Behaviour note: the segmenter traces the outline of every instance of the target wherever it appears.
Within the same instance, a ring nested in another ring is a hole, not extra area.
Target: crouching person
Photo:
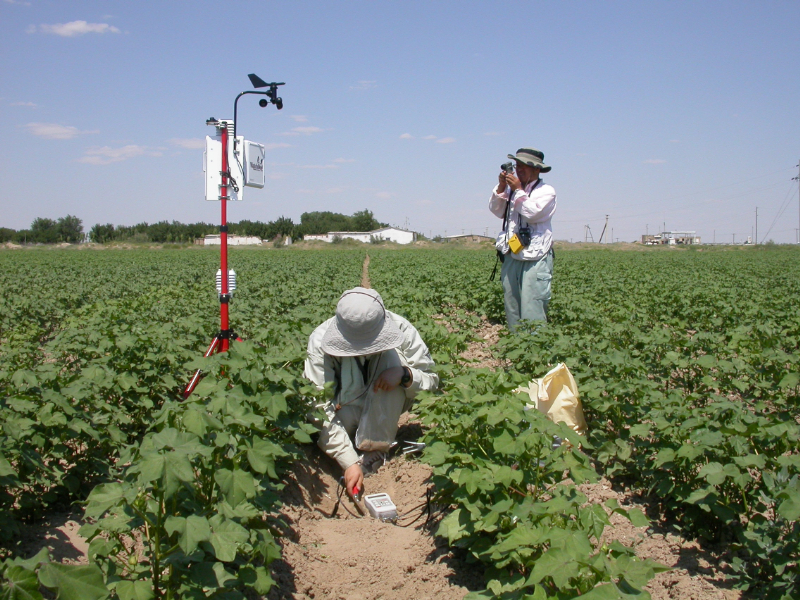
[[[385,309],[381,296],[375,290],[358,287],[343,293],[337,305],[335,316],[318,326],[309,338],[304,376],[321,388],[328,382],[334,382],[334,398],[324,406],[326,417],[317,443],[324,452],[337,461],[343,470],[346,489],[351,496],[363,490],[364,472],[377,461],[381,461],[395,439],[400,415],[410,409],[418,390],[435,390],[438,386],[438,375],[432,372],[433,363],[428,349],[415,328],[405,319]]]

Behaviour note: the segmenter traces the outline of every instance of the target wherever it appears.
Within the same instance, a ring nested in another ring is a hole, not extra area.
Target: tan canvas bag
[[[528,393],[531,402],[526,404],[528,408],[534,408],[545,414],[551,420],[556,423],[564,422],[579,435],[585,435],[587,427],[574,378],[565,363],[560,363],[542,378],[532,380],[528,386],[519,388],[515,391]]]

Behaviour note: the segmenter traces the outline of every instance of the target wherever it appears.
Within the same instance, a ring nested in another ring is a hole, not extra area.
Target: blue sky
[[[229,207],[229,220],[273,220],[284,215],[298,222],[302,212],[327,210],[349,214],[368,207],[379,220],[430,234],[496,233],[501,223],[486,209],[489,195],[505,155],[525,145],[540,148],[553,169],[544,179],[557,189],[556,239],[583,240],[586,224],[598,239],[607,214],[614,238],[629,242],[649,230],[694,230],[706,241],[741,241],[753,231],[757,206],[759,238],[795,243],[799,225],[797,181],[800,140],[799,102],[800,2],[542,2],[294,1],[162,2],[0,0],[0,103],[6,118],[0,150],[1,226],[26,229],[35,217],[79,216],[87,230],[95,223],[129,224],[166,220],[219,222],[219,205],[203,200],[202,147],[208,117],[231,118],[236,94],[251,88],[246,74],[253,72],[268,81],[283,81],[284,110],[260,109],[254,96],[240,99],[238,133],[267,146],[265,190],[247,189],[244,201]]]

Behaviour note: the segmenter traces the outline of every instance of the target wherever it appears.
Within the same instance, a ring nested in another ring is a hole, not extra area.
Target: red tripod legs
[[[202,372],[199,368],[185,388],[183,394],[183,399],[187,398],[193,391],[197,385],[202,375]],[[208,357],[215,353],[220,351],[222,339],[217,334],[213,339],[209,347],[203,357]]]
[[[208,357],[215,353],[228,351],[230,340],[222,337],[218,333],[213,339],[209,347],[203,357]],[[202,370],[198,369],[185,388],[183,394],[183,398],[185,399],[189,397],[199,382],[202,376]],[[237,336],[234,340],[242,342],[242,338]]]

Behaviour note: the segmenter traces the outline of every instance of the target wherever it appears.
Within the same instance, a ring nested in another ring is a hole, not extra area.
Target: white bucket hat
[[[386,312],[381,296],[374,290],[361,287],[356,287],[343,293],[337,305],[336,314],[322,340],[322,350],[327,354],[334,356],[359,356],[381,352],[400,346],[404,335],[391,318],[387,318]]]

